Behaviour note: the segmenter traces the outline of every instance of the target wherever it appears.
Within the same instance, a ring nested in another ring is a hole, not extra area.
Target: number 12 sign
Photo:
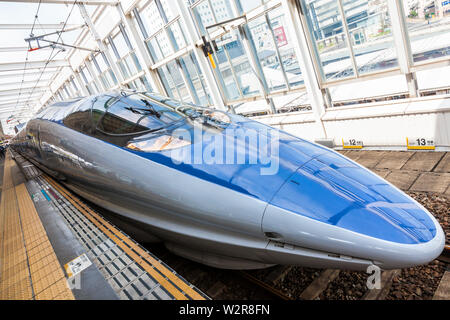
[[[359,140],[353,139],[348,139],[346,140],[342,139],[342,144],[344,149],[362,149],[363,147],[363,142]]]

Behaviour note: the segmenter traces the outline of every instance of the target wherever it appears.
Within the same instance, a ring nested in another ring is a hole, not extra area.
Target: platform
[[[210,299],[154,255],[141,246],[64,187],[17,154],[13,156],[9,151],[5,159],[0,211],[0,300],[43,300],[64,299],[89,300],[93,299],[152,300],[158,299],[171,300],[201,300]]]
[[[404,191],[434,193],[443,195],[450,198],[450,152],[402,151],[384,151],[362,150],[347,150],[339,152],[371,170]]]
[[[434,295],[433,300],[450,300],[450,268],[448,268],[446,272],[444,274],[436,291]]]

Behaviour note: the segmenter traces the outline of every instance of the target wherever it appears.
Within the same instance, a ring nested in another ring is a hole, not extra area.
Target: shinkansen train
[[[439,256],[444,246],[444,233],[437,221],[425,208],[391,184],[353,161],[330,149],[234,114],[184,103],[152,93],[114,91],[106,93],[54,104],[39,112],[12,141],[12,148],[82,197],[128,221],[146,237],[145,241],[160,242],[177,255],[214,267],[233,269],[256,269],[280,264],[324,268],[364,270],[372,264],[384,269],[402,268],[425,264]]]

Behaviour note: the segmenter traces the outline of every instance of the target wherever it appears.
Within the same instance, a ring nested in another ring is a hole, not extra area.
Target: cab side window
[[[104,105],[106,101],[103,97],[101,99],[95,98],[89,99],[82,103],[74,110],[73,110],[64,118],[63,123],[68,127],[79,132],[89,135],[93,135],[95,130],[96,120],[98,121],[99,117],[104,114],[105,110]],[[111,98],[109,96],[107,100]]]
[[[128,104],[121,101],[119,101],[110,107],[109,108],[98,124],[98,128],[106,133],[113,134],[130,134],[139,133],[151,129],[161,127],[161,122],[155,117],[149,117],[148,111]]]
[[[91,114],[89,110],[87,111],[77,111],[67,116],[63,121],[66,126],[77,131],[87,134],[92,134],[92,127]]]
[[[91,134],[92,130],[91,111],[90,112],[93,100],[89,99],[82,103],[78,107],[65,117],[63,121],[64,125],[74,130],[87,134]]]

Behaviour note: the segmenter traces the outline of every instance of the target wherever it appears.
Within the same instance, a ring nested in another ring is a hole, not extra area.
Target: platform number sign
[[[355,139],[351,138],[346,140],[342,139],[342,144],[344,149],[362,149],[363,147],[363,142],[360,140]]]
[[[435,142],[433,138],[417,137],[407,137],[406,139],[407,145],[407,149],[410,150],[435,150]]]

